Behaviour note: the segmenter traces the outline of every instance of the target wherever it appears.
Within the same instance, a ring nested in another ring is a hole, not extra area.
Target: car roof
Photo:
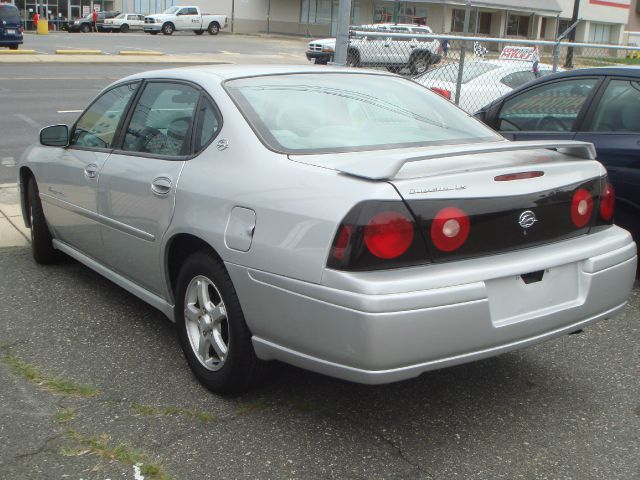
[[[221,64],[223,65],[192,66],[143,72],[129,76],[125,80],[148,78],[163,78],[188,79],[191,77],[204,76],[222,81],[231,79],[256,76],[291,74],[310,73],[338,73],[390,75],[388,72],[363,69],[355,69],[346,67],[330,66],[308,65],[243,65]]]

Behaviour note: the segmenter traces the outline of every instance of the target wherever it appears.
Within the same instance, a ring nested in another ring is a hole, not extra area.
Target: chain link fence
[[[407,76],[448,98],[471,114],[504,94],[538,77],[569,68],[580,68],[600,66],[640,65],[640,48],[622,46],[542,41],[531,41],[520,39],[492,38],[411,33],[399,33],[350,30],[346,62],[348,66],[382,69]],[[309,50],[333,52],[333,46],[310,42]],[[324,63],[322,58],[317,58],[315,63]],[[568,55],[571,61],[567,65]]]

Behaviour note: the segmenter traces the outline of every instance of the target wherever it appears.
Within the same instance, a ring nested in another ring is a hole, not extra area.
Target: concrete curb
[[[36,50],[0,50],[0,55],[19,55],[36,54]]]
[[[153,51],[128,51],[122,50],[124,51],[119,51],[118,55],[133,56],[163,56],[164,54],[163,52]]]
[[[30,232],[24,225],[21,209],[18,196],[18,188],[16,183],[0,184],[0,247],[28,246],[30,242]]]
[[[100,50],[92,50],[86,49],[88,50],[55,50],[55,54],[60,55],[102,55],[103,52]]]

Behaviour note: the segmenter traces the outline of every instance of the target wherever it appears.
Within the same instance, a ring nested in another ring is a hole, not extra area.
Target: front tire
[[[205,32],[202,30],[196,30],[193,32],[197,35],[201,35]]]
[[[182,266],[177,279],[175,310],[176,325],[184,354],[191,368],[199,382],[208,389],[216,393],[238,393],[246,390],[254,384],[262,369],[262,362],[256,357],[251,341],[251,334],[245,322],[241,306],[234,287],[222,261],[205,251],[200,251],[189,256]]]
[[[127,24],[123,24],[122,26],[121,24],[120,31],[122,33],[127,33],[129,30],[129,25]]]
[[[426,73],[431,63],[431,57],[428,55],[417,55],[410,61],[410,70],[412,75],[420,75]]]
[[[220,24],[219,26],[218,22],[211,22],[209,25],[207,30],[210,35],[216,35],[218,34],[220,29]]]
[[[36,181],[32,176],[27,182],[28,215],[30,219],[32,256],[37,264],[51,264],[59,261],[61,254],[53,248],[52,237],[43,210]]]
[[[175,30],[175,28],[173,24],[169,23],[165,23],[162,28],[162,33],[165,35],[172,35]]]
[[[346,66],[351,67],[359,67],[360,65],[360,56],[358,52],[354,50],[349,50],[347,54],[346,62]]]
[[[84,33],[89,33],[91,31],[91,27],[87,24],[83,24],[80,29],[81,32]]]
[[[17,45],[12,45],[8,48],[11,50],[18,50],[19,46]]]

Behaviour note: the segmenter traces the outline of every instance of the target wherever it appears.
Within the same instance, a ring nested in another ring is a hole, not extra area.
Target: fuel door
[[[225,243],[228,248],[239,251],[245,252],[249,250],[251,246],[256,223],[256,213],[251,209],[237,206],[232,209],[230,214],[225,232]]]

